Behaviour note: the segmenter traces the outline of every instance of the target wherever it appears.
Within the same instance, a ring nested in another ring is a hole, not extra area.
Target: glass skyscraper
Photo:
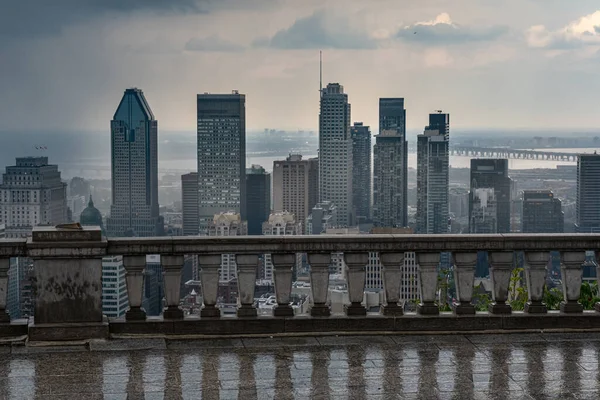
[[[206,234],[214,216],[222,212],[233,212],[241,215],[242,220],[246,220],[246,188],[245,165],[246,157],[245,96],[235,91],[231,94],[197,94],[197,130],[198,196],[199,234]]]
[[[136,88],[126,89],[111,123],[112,183],[112,202],[110,216],[107,220],[107,228],[108,236],[138,236],[142,237],[163,235],[164,229],[164,223],[159,214],[158,189],[158,146],[157,142],[158,124],[142,91]]]
[[[440,111],[429,116],[429,125],[425,129],[424,133],[417,136],[417,233],[430,234],[440,234],[448,232],[449,220],[448,196],[449,190],[449,114],[445,114]]]

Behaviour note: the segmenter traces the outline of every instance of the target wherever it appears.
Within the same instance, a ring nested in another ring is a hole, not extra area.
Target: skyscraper
[[[382,130],[380,134],[376,136],[376,143],[374,149],[374,188],[373,195],[374,199],[373,216],[374,226],[379,227],[401,228],[407,226],[406,184],[405,175],[406,168],[405,161],[405,138],[396,130]]]
[[[136,88],[126,89],[124,94],[111,122],[112,184],[112,202],[110,216],[107,220],[107,230],[109,236],[159,236],[163,234],[164,224],[159,214],[158,191],[158,146],[157,142],[158,124],[141,89]]]
[[[575,230],[579,233],[600,233],[600,194],[600,155],[596,154],[579,154],[577,164],[577,188],[576,211],[576,219]]]
[[[395,132],[394,136],[401,136],[403,139],[396,139],[393,141],[403,141],[403,154],[398,154],[403,163],[402,175],[396,178],[396,184],[401,194],[401,202],[400,206],[401,212],[401,222],[397,225],[404,227],[408,225],[408,196],[408,191],[407,187],[408,177],[408,143],[406,140],[406,111],[404,107],[404,98],[379,98],[379,130],[380,134],[387,132]],[[394,147],[398,147],[397,143]]]
[[[522,233],[564,233],[564,214],[562,210],[562,204],[560,200],[554,196],[553,192],[549,190],[525,190],[523,193]]]
[[[269,215],[268,220],[262,224],[262,234],[267,236],[303,235],[302,223],[297,221],[292,213],[277,211]],[[272,262],[271,254],[264,254],[262,258],[263,264],[258,278],[268,280],[272,282],[274,278],[273,273],[274,268]],[[293,270],[294,271],[293,276],[296,277],[296,272],[302,265],[302,253],[295,253],[295,264]]]
[[[199,205],[198,200],[198,175],[195,171],[181,176],[182,192],[182,228],[184,236],[191,236],[198,235],[199,231],[199,222],[198,209]]]
[[[430,234],[448,233],[449,213],[448,207],[449,179],[449,114],[444,114],[440,112],[429,115],[429,125],[425,129],[424,133],[417,136],[417,233]]]
[[[271,175],[265,171],[263,167],[259,165],[254,165],[246,170],[246,200],[248,231],[248,235],[262,235],[262,224],[268,220],[271,209]]]
[[[319,190],[318,175],[319,177],[319,163],[318,158],[312,158],[307,160],[303,160],[301,155],[291,155],[284,160],[280,161],[274,161],[273,166],[273,211],[287,211],[295,215],[295,220],[303,224],[318,200]]]
[[[199,230],[201,234],[206,234],[214,216],[222,212],[233,211],[241,214],[242,219],[246,219],[246,190],[245,165],[246,157],[245,136],[246,132],[245,121],[245,96],[233,90],[232,94],[197,94],[197,137],[199,205]]]
[[[353,146],[353,164],[352,168],[353,174],[353,180],[352,184],[353,190],[353,204],[355,209],[357,222],[363,222],[371,219],[371,133],[368,126],[364,126],[362,122],[355,122],[351,129],[351,135]]]
[[[320,191],[319,202],[329,201],[334,203],[338,211],[338,224],[349,227],[353,222],[353,203],[352,168],[353,164],[352,143],[350,132],[350,118],[351,108],[348,102],[348,97],[343,90],[343,86],[337,83],[331,83],[321,92],[319,123],[319,179]]]
[[[512,181],[508,174],[508,159],[471,159],[470,182],[470,190],[471,188],[469,211],[470,209],[470,233],[511,233],[511,191]],[[477,200],[477,189],[493,189],[493,193],[486,197],[495,203],[496,215],[496,230],[492,232],[482,232],[477,230],[473,224],[477,224],[479,220],[472,215],[479,212],[473,208]]]

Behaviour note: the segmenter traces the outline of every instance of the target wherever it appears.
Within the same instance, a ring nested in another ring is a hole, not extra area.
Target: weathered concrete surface
[[[71,229],[61,229],[54,227],[41,226],[37,227],[33,227],[31,238],[33,242],[65,242],[69,241],[82,242],[97,242],[102,240],[102,233],[100,227],[91,227],[87,226],[82,228],[81,230]]]
[[[580,334],[445,335],[412,336],[356,336],[255,339],[228,339],[197,341],[183,340],[168,340],[163,342],[113,341],[100,346],[90,345],[91,351],[76,351],[63,352],[58,348],[0,347],[0,398],[13,399],[202,399],[463,399],[598,399],[600,395],[599,362],[600,334]]]
[[[35,307],[34,314],[35,323],[102,322],[102,272],[101,259],[41,259],[34,261],[34,275],[32,287],[35,298]]]

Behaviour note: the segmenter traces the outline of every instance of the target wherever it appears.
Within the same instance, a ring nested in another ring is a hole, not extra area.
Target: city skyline
[[[407,127],[410,131],[421,125],[418,116],[439,107],[462,117],[453,121],[454,128],[489,127],[489,120],[497,127],[560,127],[587,128],[597,126],[593,100],[598,89],[595,77],[600,41],[598,3],[592,0],[573,2],[508,1],[499,7],[462,0],[447,2],[428,0],[414,4],[389,0],[367,3],[357,0],[300,3],[287,0],[227,0],[220,2],[181,0],[179,4],[152,2],[131,2],[118,8],[114,3],[74,5],[68,0],[49,8],[36,6],[38,13],[31,15],[28,1],[10,3],[3,9],[0,49],[6,56],[5,72],[0,78],[0,117],[4,121],[3,130],[102,130],[111,111],[110,100],[125,86],[143,86],[165,131],[185,130],[194,123],[195,111],[189,100],[201,92],[227,92],[235,88],[248,95],[249,129],[276,126],[285,129],[316,129],[318,74],[318,51],[324,50],[324,80],[344,82],[347,91],[354,94],[355,119],[376,128],[376,98],[399,94],[410,100]],[[446,90],[436,92],[435,104],[427,93],[440,86]],[[569,113],[562,112],[564,104],[569,104]],[[38,110],[33,116],[29,111],[32,105]],[[511,118],[493,118],[500,113]]]

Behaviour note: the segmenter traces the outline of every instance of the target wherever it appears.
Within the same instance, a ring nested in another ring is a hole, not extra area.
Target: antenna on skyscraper
[[[320,70],[320,86],[319,93],[320,91],[320,96],[322,96],[322,51],[320,51],[320,66],[319,64]]]

